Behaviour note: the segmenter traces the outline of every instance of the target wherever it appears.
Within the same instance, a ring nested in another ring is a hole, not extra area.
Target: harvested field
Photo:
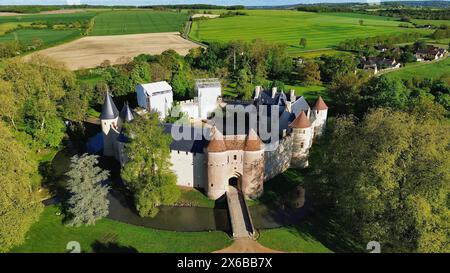
[[[177,32],[167,32],[165,33],[157,33],[107,36],[95,36],[85,37],[78,40],[37,52],[37,53],[48,56],[57,60],[65,63],[69,69],[74,70],[96,67],[102,64],[105,60],[109,60],[111,64],[118,64],[125,63],[134,57],[142,53],[151,54],[159,54],[168,49],[173,49],[182,55],[186,55],[190,49],[198,47],[198,45],[182,38]]]
[[[204,17],[214,19],[212,18],[217,18],[221,15],[215,14],[195,14],[190,17],[192,18],[199,18]]]

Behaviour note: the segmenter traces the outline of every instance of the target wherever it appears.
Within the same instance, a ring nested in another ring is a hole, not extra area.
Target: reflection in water
[[[110,211],[108,218],[124,222],[135,225],[164,230],[183,231],[207,231],[218,230],[230,233],[231,227],[228,212],[226,208],[180,207],[170,207],[164,206],[160,208],[160,212],[153,218],[147,217],[140,217],[136,212],[131,202],[127,200],[117,191],[113,191],[109,196],[110,202]],[[305,216],[307,208],[293,209],[287,209],[285,210],[272,208],[265,205],[250,206],[250,212],[255,228],[260,229],[266,229],[279,227],[296,223]]]

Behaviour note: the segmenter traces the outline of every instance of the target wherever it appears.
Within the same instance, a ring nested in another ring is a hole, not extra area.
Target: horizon
[[[375,0],[316,0],[281,0],[277,1],[269,0],[167,0],[130,0],[126,1],[122,0],[22,0],[18,1],[4,0],[0,0],[0,5],[34,5],[38,6],[49,5],[60,5],[64,6],[79,5],[97,5],[114,6],[112,5],[121,6],[142,6],[165,5],[178,5],[201,4],[205,4],[225,6],[239,5],[250,6],[279,6],[301,4],[319,4],[342,3],[374,3]],[[380,2],[437,2],[432,0],[384,0]],[[449,0],[440,0],[440,2],[449,2]]]

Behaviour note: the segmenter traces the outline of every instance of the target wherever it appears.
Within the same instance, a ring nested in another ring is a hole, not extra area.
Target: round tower
[[[265,171],[264,150],[264,145],[259,137],[253,129],[251,129],[246,139],[244,151],[244,161],[242,181],[241,189],[245,197],[249,198],[254,199],[260,196],[263,192],[264,175]]]
[[[325,128],[327,117],[328,107],[323,100],[321,96],[319,96],[314,106],[313,107],[313,111],[316,119],[315,119],[314,123],[315,131],[315,135],[318,136],[322,135],[323,132]]]
[[[290,125],[292,129],[292,134],[293,140],[291,166],[298,168],[303,168],[308,166],[308,162],[307,158],[309,150],[311,146],[314,132],[312,131],[314,130],[306,114],[302,111],[297,117]]]
[[[115,151],[115,142],[118,135],[118,130],[117,132],[118,125],[119,113],[109,93],[107,93],[105,97],[105,101],[103,105],[102,110],[100,117],[102,130],[103,140],[103,150],[105,156],[115,156],[116,152]]]
[[[228,163],[228,157],[227,150],[222,133],[218,129],[214,128],[213,136],[206,148],[207,156],[207,173],[208,183],[206,188],[207,196],[211,199],[215,200],[219,198],[227,192],[228,186],[228,175],[226,166]]]

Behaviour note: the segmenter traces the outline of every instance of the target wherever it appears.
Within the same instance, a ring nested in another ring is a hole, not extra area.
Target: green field
[[[246,10],[247,16],[238,16],[226,18],[213,19],[194,22],[190,34],[191,38],[202,42],[240,40],[252,40],[256,38],[260,38],[272,42],[277,42],[287,44],[291,53],[297,55],[303,51],[331,48],[345,39],[371,37],[386,34],[397,34],[401,32],[412,32],[431,33],[432,30],[403,28],[398,27],[400,22],[391,18],[349,13],[315,13],[281,10]],[[307,38],[307,46],[303,49],[298,44],[301,37]],[[364,26],[359,25],[359,19],[364,20]]]
[[[69,227],[65,226],[61,223],[63,216],[55,215],[60,210],[53,206],[46,207],[39,221],[33,225],[27,235],[26,242],[22,245],[14,248],[11,252],[42,252],[46,253],[51,252],[67,252],[66,247],[67,243],[71,241],[76,241],[80,243],[82,252],[91,252],[97,249],[108,249],[108,251],[113,251],[130,252],[134,251],[143,252],[211,252],[226,247],[232,243],[228,236],[223,232],[179,232],[163,231],[130,225],[107,219],[100,220],[96,225],[87,227]],[[113,244],[108,247],[104,246],[109,242]]]
[[[100,13],[99,15],[95,17],[95,23],[90,35],[94,36],[105,35],[138,34],[136,33],[170,32],[178,32],[185,21],[187,20],[187,14],[185,13],[167,12],[149,11],[132,11],[116,11]]]
[[[448,57],[445,59],[437,62],[427,63],[426,62],[409,64],[406,67],[384,74],[388,77],[402,79],[410,79],[415,77],[420,78],[427,78],[438,79],[445,75],[450,75],[450,58]]]
[[[84,21],[88,21],[92,19],[98,12],[94,12],[88,11],[90,12],[84,12],[64,14],[43,14],[29,15],[7,16],[0,16],[0,23],[15,22],[42,22],[42,23],[46,22],[52,24],[65,23],[69,23],[79,21],[79,22]]]
[[[33,38],[38,38],[42,39],[45,47],[72,40],[76,38],[81,35],[81,30],[72,29],[68,30],[39,29],[20,29],[6,34],[7,35],[0,36],[0,42],[4,42],[13,40],[17,40],[22,43],[26,45],[30,45]]]

